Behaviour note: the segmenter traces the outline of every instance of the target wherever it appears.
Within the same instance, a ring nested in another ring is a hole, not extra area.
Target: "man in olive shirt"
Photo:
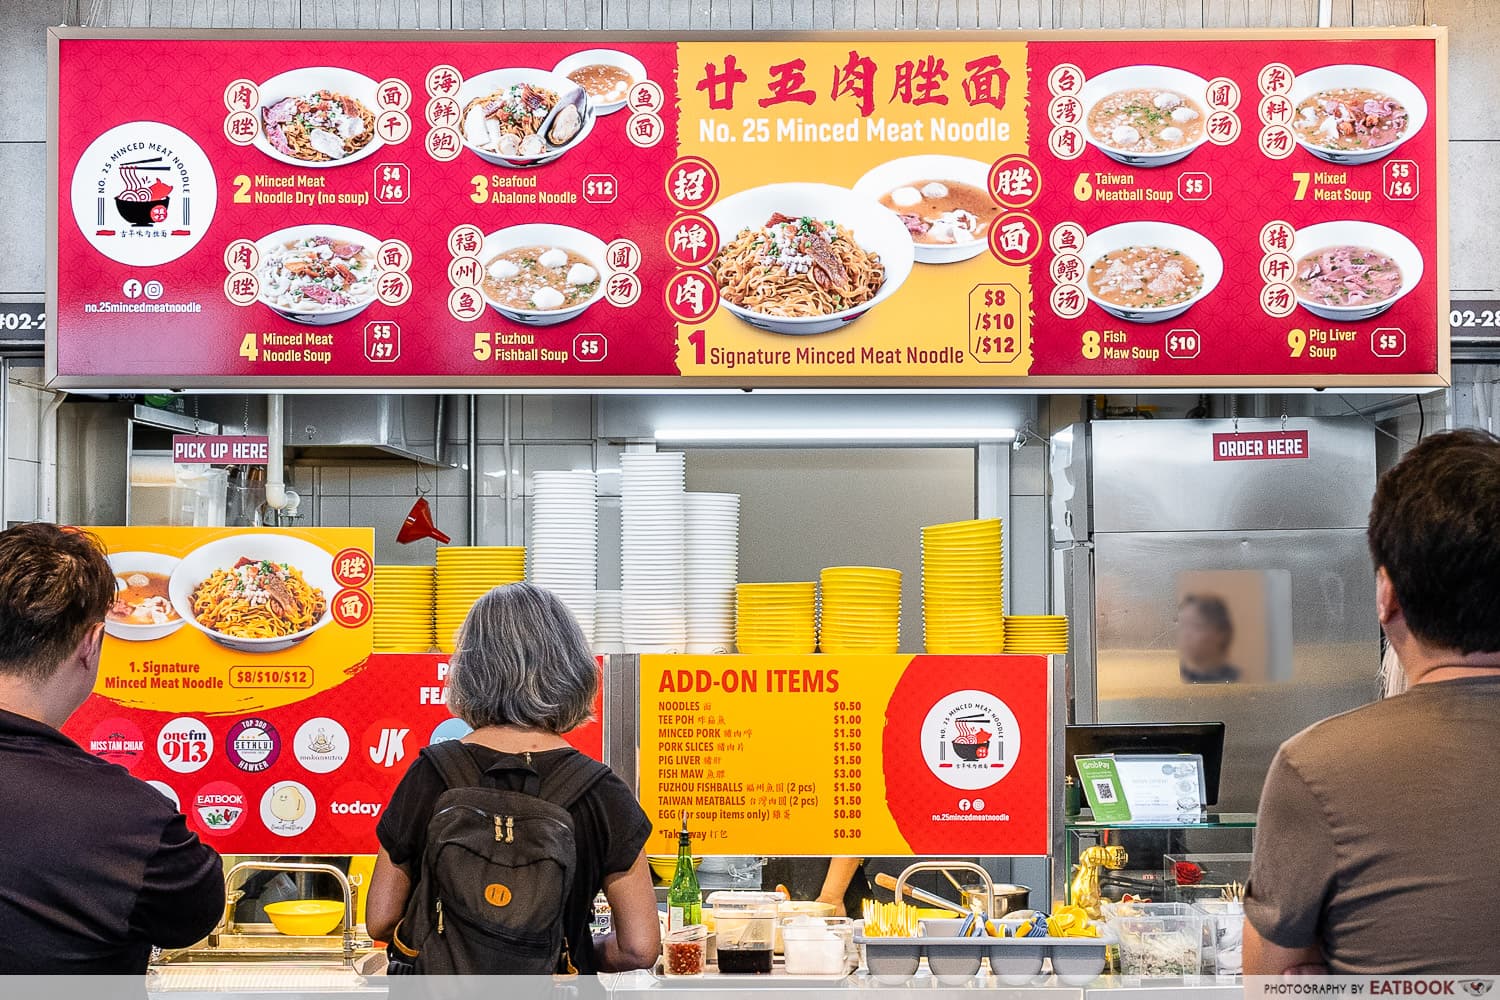
[[[1491,914],[1500,891],[1493,839],[1500,826],[1500,805],[1494,775],[1500,767],[1500,438],[1474,430],[1436,435],[1418,444],[1379,484],[1370,516],[1369,541],[1376,570],[1378,616],[1411,684],[1408,692],[1322,722],[1284,743],[1273,763],[1262,794],[1255,853],[1246,900],[1245,972],[1250,975],[1323,970],[1337,974],[1423,974],[1482,975],[1500,972]]]
[[[207,935],[222,915],[225,903],[222,860],[186,828],[185,818],[155,789],[85,751],[59,730],[95,686],[103,638],[103,621],[116,592],[115,578],[98,540],[84,532],[33,522],[0,533],[0,973],[145,973],[151,946],[183,947]]]

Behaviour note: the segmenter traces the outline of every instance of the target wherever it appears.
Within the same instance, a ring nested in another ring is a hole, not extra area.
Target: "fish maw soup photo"
[[[1167,223],[1143,222],[1115,225],[1088,235],[1082,253],[1086,268],[1086,289],[1089,299],[1109,314],[1133,322],[1149,323],[1175,318],[1212,291],[1224,273],[1222,257],[1210,241],[1193,230]]]

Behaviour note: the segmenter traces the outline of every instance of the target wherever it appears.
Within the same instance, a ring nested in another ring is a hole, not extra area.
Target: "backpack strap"
[[[574,752],[563,759],[546,777],[542,784],[542,797],[566,809],[570,808],[580,800],[601,780],[612,772],[608,766],[580,752]]]
[[[467,747],[460,740],[449,740],[422,748],[419,755],[427,757],[448,789],[483,786],[484,776]]]

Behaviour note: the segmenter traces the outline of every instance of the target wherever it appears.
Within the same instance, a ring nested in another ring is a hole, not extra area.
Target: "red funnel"
[[[451,541],[450,537],[438,529],[434,523],[431,509],[425,497],[419,497],[406,517],[397,537],[398,543],[407,544],[427,538],[434,538],[440,543],[446,544]]]

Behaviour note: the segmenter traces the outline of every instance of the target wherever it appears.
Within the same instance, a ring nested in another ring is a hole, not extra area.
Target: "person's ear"
[[[1382,566],[1377,569],[1376,580],[1376,603],[1380,624],[1389,632],[1390,625],[1402,617],[1402,611],[1387,569]]]
[[[102,643],[105,632],[105,625],[101,621],[89,629],[75,651],[75,658],[91,670],[98,664],[102,651]]]

